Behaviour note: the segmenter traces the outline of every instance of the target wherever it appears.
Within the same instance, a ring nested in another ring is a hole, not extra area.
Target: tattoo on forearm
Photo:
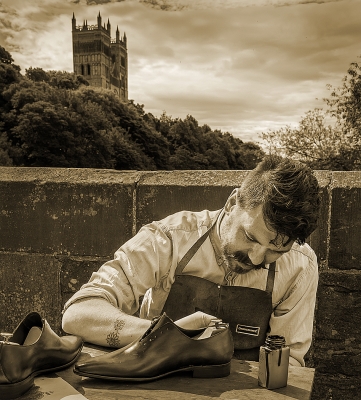
[[[118,348],[121,347],[120,342],[119,334],[120,332],[123,328],[125,324],[124,319],[123,321],[120,317],[115,320],[114,325],[114,330],[107,335],[106,341],[109,346]]]

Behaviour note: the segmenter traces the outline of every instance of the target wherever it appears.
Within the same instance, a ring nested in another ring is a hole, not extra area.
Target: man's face
[[[241,209],[234,198],[232,202],[232,195],[225,206],[225,214],[220,226],[220,237],[222,252],[229,269],[240,274],[246,273],[253,269],[258,269],[277,260],[281,256],[290,250],[294,242],[292,240],[284,246],[283,243],[287,242],[287,238],[283,237],[277,237],[276,233],[268,229],[264,221],[262,213],[262,206],[249,210]]]

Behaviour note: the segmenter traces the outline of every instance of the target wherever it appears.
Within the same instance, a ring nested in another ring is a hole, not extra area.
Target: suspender
[[[211,230],[215,224],[218,218],[219,213],[213,222],[211,226],[194,244],[186,253],[182,258],[178,264],[174,275],[181,275],[183,271],[186,266],[209,236]],[[268,273],[267,277],[266,292],[272,294],[273,289],[274,285],[275,272],[276,262],[274,262],[269,265]]]

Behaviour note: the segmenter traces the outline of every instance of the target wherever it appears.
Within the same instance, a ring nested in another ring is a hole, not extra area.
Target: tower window
[[[84,66],[82,63],[81,68],[81,75],[84,75]]]
[[[87,74],[90,75],[91,75],[91,68],[89,63],[87,66]]]

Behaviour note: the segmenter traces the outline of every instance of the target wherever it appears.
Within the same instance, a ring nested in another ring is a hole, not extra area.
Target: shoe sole
[[[58,367],[36,371],[23,380],[19,382],[8,384],[0,384],[0,400],[9,400],[14,399],[20,396],[28,391],[34,384],[34,378],[39,375],[54,372],[59,371],[68,367],[74,363],[80,355],[82,349],[81,347],[76,356],[68,363]]]
[[[92,378],[111,380],[115,381],[132,382],[147,382],[152,381],[168,376],[172,374],[184,372],[192,372],[193,378],[219,378],[228,376],[230,374],[231,366],[231,362],[219,365],[199,366],[191,366],[167,372],[163,374],[152,377],[127,377],[109,376],[97,374],[90,373],[79,371],[74,368],[74,373],[81,376]]]

